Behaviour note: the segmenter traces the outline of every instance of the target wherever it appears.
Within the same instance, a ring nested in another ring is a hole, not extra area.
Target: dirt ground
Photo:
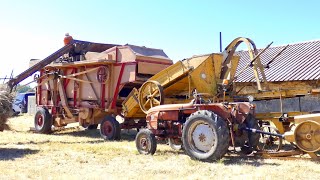
[[[320,163],[306,160],[286,160],[251,158],[246,157],[242,158],[228,155],[217,162],[201,162],[192,160],[182,151],[175,151],[165,144],[158,144],[157,151],[154,156],[147,156],[138,154],[134,144],[135,131],[122,131],[122,140],[117,142],[107,142],[101,139],[98,130],[86,130],[76,126],[47,135],[32,133],[29,128],[33,126],[33,116],[24,115],[9,119],[9,123],[13,130],[9,131],[0,132],[0,179],[210,179],[297,179],[320,179]]]

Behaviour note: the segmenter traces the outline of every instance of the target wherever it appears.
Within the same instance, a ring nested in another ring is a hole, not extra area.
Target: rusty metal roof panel
[[[320,39],[312,41],[290,44],[285,51],[283,51],[281,55],[276,58],[274,62],[270,64],[270,68],[265,68],[265,73],[268,81],[274,82],[279,81],[285,81],[308,80],[315,80],[320,79]],[[265,65],[286,46],[276,46],[268,49],[260,56],[262,64]],[[240,61],[237,70],[236,76],[250,61],[248,51],[239,51],[235,54],[240,56]],[[241,74],[239,76],[236,81],[239,82],[248,82],[252,81],[253,75],[253,71],[251,66]],[[262,51],[262,49],[258,49],[258,53]]]

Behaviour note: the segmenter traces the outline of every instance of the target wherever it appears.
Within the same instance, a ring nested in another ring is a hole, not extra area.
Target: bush
[[[4,85],[0,85],[0,131],[2,131],[6,129],[9,129],[8,125],[6,123],[8,119],[12,114],[12,105],[14,97],[12,93],[8,92]]]

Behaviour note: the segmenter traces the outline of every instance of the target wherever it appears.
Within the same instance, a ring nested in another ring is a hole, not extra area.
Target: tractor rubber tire
[[[229,129],[227,125],[226,121],[212,111],[204,110],[200,110],[190,115],[185,124],[183,128],[182,139],[184,148],[186,153],[193,159],[204,161],[215,161],[221,159],[225,155],[228,150],[230,139]]]
[[[121,131],[119,123],[114,117],[110,116],[107,116],[101,121],[100,126],[100,134],[103,139],[106,140],[112,141],[113,140],[119,140],[120,138],[120,133]]]
[[[135,139],[136,147],[139,153],[142,154],[148,155],[148,154],[152,155],[155,153],[157,146],[157,141],[154,134],[148,129],[140,129],[140,130],[137,134]]]
[[[51,128],[53,124],[53,121],[52,116],[47,109],[43,108],[39,108],[35,115],[34,121],[35,131],[39,133],[46,134],[48,134],[52,132]]]

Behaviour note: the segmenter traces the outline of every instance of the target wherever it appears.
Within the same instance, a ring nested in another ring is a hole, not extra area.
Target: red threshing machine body
[[[37,131],[45,133],[49,131],[46,124],[52,124],[56,127],[61,127],[73,122],[78,122],[84,127],[95,127],[107,116],[113,119],[118,115],[121,115],[122,102],[129,94],[133,88],[138,88],[149,78],[163,69],[171,65],[173,63],[162,50],[130,45],[119,46],[93,43],[82,41],[75,41],[67,51],[61,51],[60,56],[55,56],[55,59],[49,64],[40,68],[40,74],[37,78],[38,85],[36,94],[38,111],[35,117],[35,127]],[[145,125],[145,119],[139,120],[125,119],[119,127],[122,128],[139,128]],[[35,64],[41,64],[41,61]]]

